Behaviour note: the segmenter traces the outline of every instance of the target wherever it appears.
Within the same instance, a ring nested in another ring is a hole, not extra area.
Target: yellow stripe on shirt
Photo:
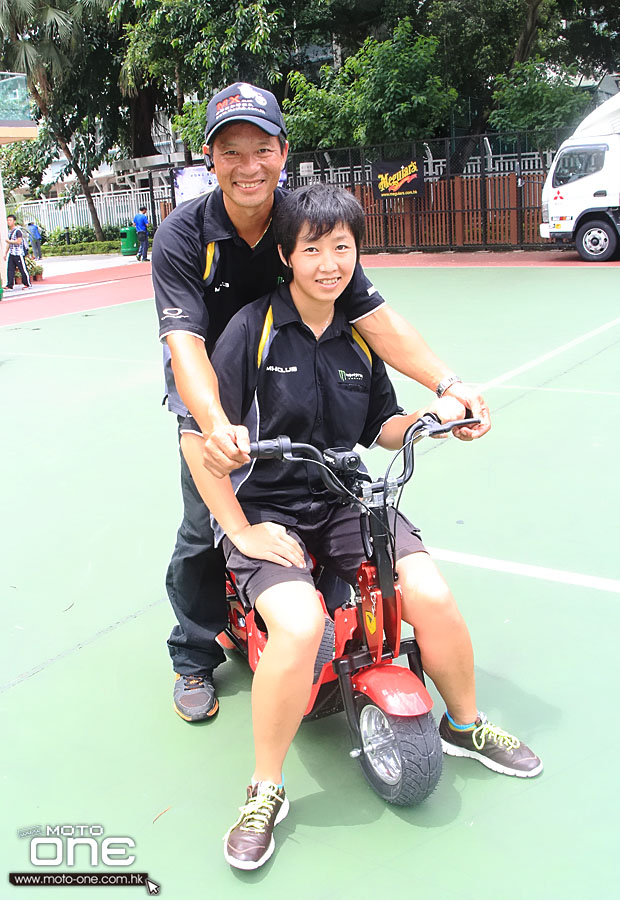
[[[206,260],[206,265],[203,280],[207,280],[209,276],[212,266],[215,249],[215,242],[211,242],[207,245]]]
[[[257,362],[258,369],[260,368],[265,347],[266,344],[273,325],[273,313],[271,305],[270,305],[266,316],[258,347]]]
[[[354,339],[366,356],[367,357],[371,367],[372,367],[372,357],[371,352],[368,346],[356,329],[352,327],[352,335]]]

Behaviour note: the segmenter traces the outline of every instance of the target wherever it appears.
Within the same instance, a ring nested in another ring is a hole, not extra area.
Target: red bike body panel
[[[389,648],[396,658],[399,654],[401,629],[401,616],[402,592],[399,584],[394,584],[394,594],[390,597],[382,597],[378,583],[376,567],[368,562],[363,562],[360,566],[357,577],[362,603],[363,625],[369,650],[374,663],[378,662],[382,657],[384,634]]]
[[[423,683],[412,671],[398,665],[392,665],[391,661],[386,661],[363,670],[352,677],[353,690],[368,697],[386,713],[401,716],[417,716],[429,712],[433,705],[432,699]]]

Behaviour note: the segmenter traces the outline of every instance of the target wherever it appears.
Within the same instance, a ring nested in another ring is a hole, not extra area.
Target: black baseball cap
[[[207,108],[207,123],[205,133],[205,143],[209,145],[219,130],[224,126],[233,122],[247,122],[260,128],[271,136],[286,135],[286,128],[280,107],[274,95],[270,92],[247,83],[237,82],[217,93],[210,101]]]

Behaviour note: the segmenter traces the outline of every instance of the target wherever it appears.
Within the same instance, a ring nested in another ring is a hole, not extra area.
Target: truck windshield
[[[580,148],[571,148],[564,151],[559,158],[553,176],[553,187],[559,187],[600,171],[604,168],[605,152],[608,148],[605,144],[596,147]]]

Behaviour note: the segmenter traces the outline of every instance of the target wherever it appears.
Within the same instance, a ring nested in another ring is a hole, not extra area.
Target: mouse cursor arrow
[[[151,896],[159,894],[161,886],[157,883],[151,880],[147,877],[145,881],[146,888],[149,895]]]

